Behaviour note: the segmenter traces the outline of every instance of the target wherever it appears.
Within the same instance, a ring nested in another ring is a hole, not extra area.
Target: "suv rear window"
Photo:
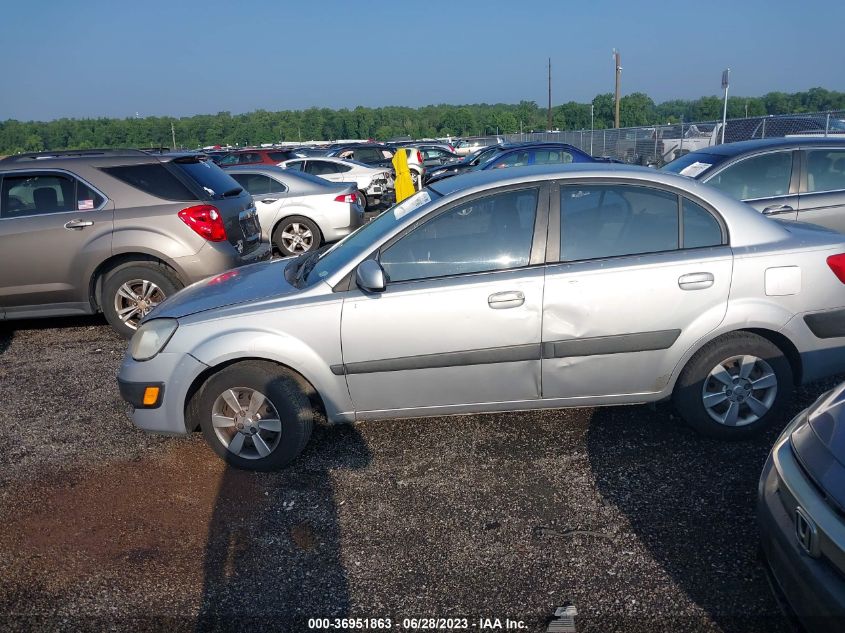
[[[101,168],[105,173],[149,194],[166,200],[179,201],[186,201],[195,200],[197,196],[192,192],[160,163],[152,163],[109,167]]]
[[[196,183],[207,193],[210,198],[220,198],[225,194],[237,189],[242,189],[239,184],[211,160],[191,157],[173,159],[170,164],[181,172],[192,181]]]
[[[267,155],[271,160],[281,162],[295,157],[293,152],[287,151],[275,151],[271,152],[268,152]]]

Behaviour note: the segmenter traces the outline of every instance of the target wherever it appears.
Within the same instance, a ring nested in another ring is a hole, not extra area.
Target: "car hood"
[[[845,382],[837,388],[821,397],[808,411],[807,420],[794,431],[791,436],[792,447],[799,461],[813,480],[840,509],[845,511]]]
[[[292,258],[271,261],[253,264],[234,269],[192,284],[163,302],[147,316],[145,320],[156,318],[181,318],[196,313],[232,305],[285,296],[301,292],[285,280],[284,268]]]

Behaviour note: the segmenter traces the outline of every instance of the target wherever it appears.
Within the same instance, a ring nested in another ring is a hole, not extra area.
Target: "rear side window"
[[[342,170],[340,165],[326,161],[313,160],[307,162],[306,171],[311,174],[319,176],[337,173],[345,170]]]
[[[561,150],[536,150],[534,164],[563,164],[573,162],[573,156],[571,153]]]
[[[807,192],[816,192],[845,190],[845,150],[808,150],[807,155]]]
[[[171,161],[170,165],[177,169],[191,181],[197,184],[210,198],[218,198],[237,189],[241,189],[237,182],[217,165],[209,160],[201,160],[191,157],[186,159],[178,159]]]
[[[276,151],[272,152],[268,152],[267,154],[270,159],[274,161],[281,162],[287,160],[292,157],[292,153],[288,151]]]
[[[245,189],[252,195],[261,195],[275,193],[284,193],[286,189],[284,185],[265,175],[259,174],[232,174],[232,177]]]
[[[683,218],[683,248],[694,248],[722,245],[722,229],[715,217],[702,207],[688,199],[684,199],[682,204]]]
[[[723,243],[721,226],[716,218],[701,206],[684,198],[679,206],[679,195],[667,191],[634,185],[605,185],[583,186],[561,186],[561,261],[567,262],[625,256],[719,245]],[[681,216],[683,220],[683,245],[679,240]]]
[[[156,197],[174,201],[186,201],[195,200],[197,196],[192,192],[160,163],[152,163],[101,168],[105,173],[129,185]]]
[[[770,153],[745,159],[731,165],[706,182],[733,197],[740,200],[747,200],[787,195],[789,191],[792,169],[792,151],[787,151]]]
[[[32,174],[8,175],[4,177],[0,194],[0,210],[4,218],[49,214],[79,210],[86,211],[98,209],[106,201],[102,196],[86,185],[69,176],[54,173],[44,174]]]
[[[678,195],[654,189],[621,185],[599,185],[595,186],[561,186],[561,261],[572,261],[622,256],[672,250],[679,248],[678,209]]]

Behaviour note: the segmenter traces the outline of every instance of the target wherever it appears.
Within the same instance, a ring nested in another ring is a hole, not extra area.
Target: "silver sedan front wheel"
[[[752,355],[731,356],[717,365],[710,372],[702,387],[702,401],[707,414],[719,424],[734,427],[749,425],[759,420],[769,412],[777,398],[778,382],[777,377],[771,365],[764,360]]]
[[[217,437],[230,453],[245,459],[261,459],[269,456],[278,446],[281,436],[281,419],[274,405],[262,392],[246,387],[234,387],[226,390],[217,397],[212,408],[212,424]]]

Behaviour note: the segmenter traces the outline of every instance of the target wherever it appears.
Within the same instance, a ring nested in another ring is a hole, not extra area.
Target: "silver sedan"
[[[156,433],[187,434],[200,427],[214,450],[234,466],[262,470],[280,468],[298,455],[309,439],[314,407],[321,407],[330,422],[495,411],[642,403],[671,399],[686,422],[704,434],[728,439],[749,436],[780,420],[795,385],[845,370],[845,237],[816,227],[775,222],[706,185],[678,176],[641,168],[594,164],[521,168],[475,173],[445,180],[412,196],[327,250],[244,268],[194,285],[165,301],[147,318],[134,337],[117,379],[137,426]]]

